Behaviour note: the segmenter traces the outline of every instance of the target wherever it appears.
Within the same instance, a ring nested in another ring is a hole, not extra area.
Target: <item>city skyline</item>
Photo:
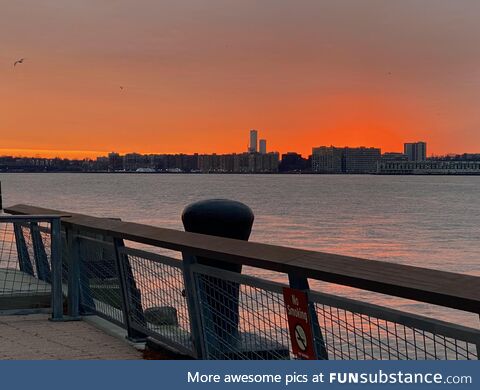
[[[198,2],[189,0],[181,4],[143,0],[134,3],[122,0],[114,4],[89,1],[78,3],[53,0],[46,3],[30,1],[5,3],[0,16],[2,51],[0,58],[0,130],[3,150],[46,156],[93,156],[110,151],[149,153],[229,153],[243,149],[243,132],[250,127],[261,129],[270,149],[283,153],[294,149],[306,156],[317,142],[328,145],[373,146],[392,151],[405,140],[428,139],[431,154],[477,152],[480,148],[480,121],[476,107],[480,97],[478,78],[480,51],[478,44],[480,3],[468,1],[380,2],[376,1],[314,2],[307,0],[296,2],[232,2],[227,5],[217,0]]]
[[[252,128],[249,132],[248,146],[242,150],[241,148],[231,152],[217,152],[207,153],[199,151],[189,152],[177,152],[171,153],[158,151],[145,153],[133,150],[127,151],[119,151],[115,150],[107,151],[92,151],[90,155],[84,155],[85,151],[61,151],[68,155],[63,155],[54,151],[49,156],[49,151],[42,151],[44,154],[34,150],[16,149],[4,149],[0,148],[0,157],[39,158],[56,158],[76,160],[93,159],[107,156],[112,153],[117,153],[121,155],[135,154],[144,155],[217,155],[251,153],[261,153],[265,154],[267,151],[267,140],[264,138],[258,138],[259,131]],[[326,143],[317,143],[309,147],[309,152],[304,154],[298,151],[289,149],[285,151],[270,150],[269,152],[279,153],[280,155],[292,152],[297,153],[303,156],[308,157],[312,154],[312,150],[322,145],[327,147]],[[337,145],[329,144],[328,147],[343,148],[376,148],[378,147],[364,144],[358,145]],[[408,154],[403,151],[407,145],[413,142],[404,142],[398,146],[397,149],[384,151],[379,148],[384,153],[403,153]],[[467,152],[446,154],[443,156],[454,155],[458,155]],[[427,143],[425,141],[418,140],[412,143]],[[428,157],[433,157],[436,155],[432,154]]]
[[[281,155],[274,151],[267,152],[267,139],[258,139],[259,131],[253,128],[249,132],[248,145],[245,151],[225,154],[220,153],[206,154],[199,153],[189,154],[150,154],[110,152],[106,155],[98,156],[94,159],[26,158],[0,155],[0,172],[52,172],[167,173],[301,173],[336,174],[447,174],[480,175],[480,154],[468,154],[427,158],[427,145],[426,141],[404,142],[404,152],[381,152],[380,148],[371,147],[325,146],[312,147],[312,154],[306,158],[296,152],[288,152]]]
[[[146,152],[135,150],[107,150],[103,151],[93,150],[44,150],[17,148],[0,148],[0,156],[33,157],[40,158],[93,159],[100,156],[105,156],[112,152],[123,154],[137,153],[145,155],[162,154],[230,154],[241,153],[245,151],[251,151],[252,131],[256,132],[257,149],[255,152],[259,151],[262,143],[266,149],[266,137],[258,138],[258,134],[259,130],[251,129],[246,148],[242,148],[239,144],[235,150],[225,151],[213,151],[209,152],[203,151],[183,151],[181,150],[172,152],[157,150]],[[404,144],[409,143],[425,142],[421,140],[412,138],[407,141],[401,139],[398,145],[392,147],[392,149],[386,150],[380,146],[359,142],[355,144],[336,144],[325,142],[317,142],[300,150],[289,149],[281,150],[274,150],[269,146],[271,150],[282,154],[290,152],[297,152],[307,157],[312,154],[312,149],[320,145],[320,144],[338,147],[349,147],[353,148],[364,147],[373,147],[381,149],[383,152],[404,153]],[[430,157],[439,156],[457,155],[465,153],[475,154],[480,153],[480,147],[477,149],[473,149],[444,153],[436,153],[432,152],[426,155]],[[431,149],[431,141],[429,141],[429,152]]]
[[[79,159],[93,159],[113,153],[118,153],[124,155],[130,154],[153,155],[170,154],[168,155],[185,154],[201,154],[205,155],[212,154],[236,154],[245,152],[254,153],[259,153],[263,154],[267,153],[267,139],[263,138],[259,138],[260,131],[256,129],[250,129],[248,141],[246,149],[242,151],[237,150],[232,152],[223,153],[219,153],[215,151],[211,153],[206,153],[199,151],[191,153],[180,152],[172,153],[156,151],[157,152],[144,153],[132,150],[130,151],[111,151],[105,152],[93,151],[89,153],[86,151],[47,151],[4,149],[0,148],[0,156],[10,156],[32,158],[56,158]],[[363,144],[361,145],[351,145],[335,146],[347,148],[351,147],[355,148],[360,147],[364,147],[367,145]],[[298,151],[289,150],[282,152],[282,154],[292,152],[298,153],[296,152]],[[306,156],[310,155],[312,150],[317,147],[314,145],[310,148],[310,152]],[[426,144],[424,141],[416,141],[416,143]],[[404,143],[404,149],[406,145],[412,143]],[[277,150],[272,152],[280,153]],[[388,151],[391,152],[399,152],[397,151]]]
[[[123,155],[135,154],[144,155],[220,155],[250,153],[267,153],[267,139],[258,137],[260,131],[252,128],[249,132],[247,147],[243,149],[239,147],[237,150],[229,152],[215,152],[208,153],[199,151],[189,152],[175,152],[171,153],[158,151],[145,153],[133,150],[127,151],[119,151],[115,150],[107,151],[96,151],[91,153],[91,155],[84,155],[85,151],[61,151],[67,154],[71,156],[59,154],[54,152],[49,156],[49,151],[44,151],[46,155],[41,153],[31,154],[39,151],[33,150],[0,149],[0,157],[37,158],[43,158],[52,159],[57,158],[75,160],[93,159],[105,157],[112,153]],[[409,154],[406,150],[407,145],[422,144],[427,145],[426,140],[410,140],[400,143],[395,150],[383,150],[382,148],[371,145],[364,144],[354,145],[336,145],[318,142],[309,148],[309,152],[304,154],[299,151],[290,149],[285,151],[271,150],[268,151],[281,155],[289,153],[298,153],[303,156],[308,157],[312,155],[312,151],[318,147],[351,148],[376,148],[382,151],[382,154]],[[424,157],[441,157],[454,156],[464,154],[480,154],[480,151],[471,153],[464,151],[457,153],[435,154],[427,154],[425,145],[424,153]],[[256,143],[256,147],[252,146],[252,142]],[[14,153],[19,151],[21,153]]]

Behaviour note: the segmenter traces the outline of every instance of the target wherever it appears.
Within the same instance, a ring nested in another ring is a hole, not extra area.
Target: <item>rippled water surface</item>
[[[252,208],[256,217],[251,240],[256,241],[336,253],[476,275],[480,275],[480,177],[377,176],[323,175],[262,175],[102,174],[58,174],[0,174],[3,190],[4,205],[23,203],[102,216],[120,217],[125,220],[141,222],[163,227],[182,229],[180,216],[184,207],[190,203],[205,198],[228,198],[242,201]]]

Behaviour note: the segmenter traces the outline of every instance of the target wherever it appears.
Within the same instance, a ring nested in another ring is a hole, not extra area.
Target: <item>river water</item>
[[[241,201],[251,207],[256,217],[251,240],[261,242],[328,252],[475,275],[480,275],[480,177],[435,176],[305,175],[228,175],[162,174],[82,174],[54,173],[50,174],[1,174],[4,206],[22,203],[100,216],[117,217],[127,220],[176,229],[182,229],[181,214],[185,206],[194,201],[210,198],[227,198]],[[382,297],[374,301],[402,308],[402,301]],[[329,291],[338,292],[333,286]]]

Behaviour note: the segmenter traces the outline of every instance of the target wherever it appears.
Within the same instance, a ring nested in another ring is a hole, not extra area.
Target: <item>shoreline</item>
[[[160,175],[165,174],[170,175],[174,174],[175,175],[286,175],[290,176],[295,175],[326,176],[480,176],[480,173],[389,173],[331,173],[309,172],[160,172],[146,172],[124,171],[118,171],[114,172],[108,171],[0,171],[0,174],[59,174],[63,173],[80,174],[124,174],[147,175]]]

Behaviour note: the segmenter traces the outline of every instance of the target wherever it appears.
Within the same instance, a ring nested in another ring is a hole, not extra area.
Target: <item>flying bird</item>
[[[25,59],[26,58],[22,58],[20,59],[16,61],[15,61],[13,66],[16,67],[17,64],[23,64],[23,63]]]

